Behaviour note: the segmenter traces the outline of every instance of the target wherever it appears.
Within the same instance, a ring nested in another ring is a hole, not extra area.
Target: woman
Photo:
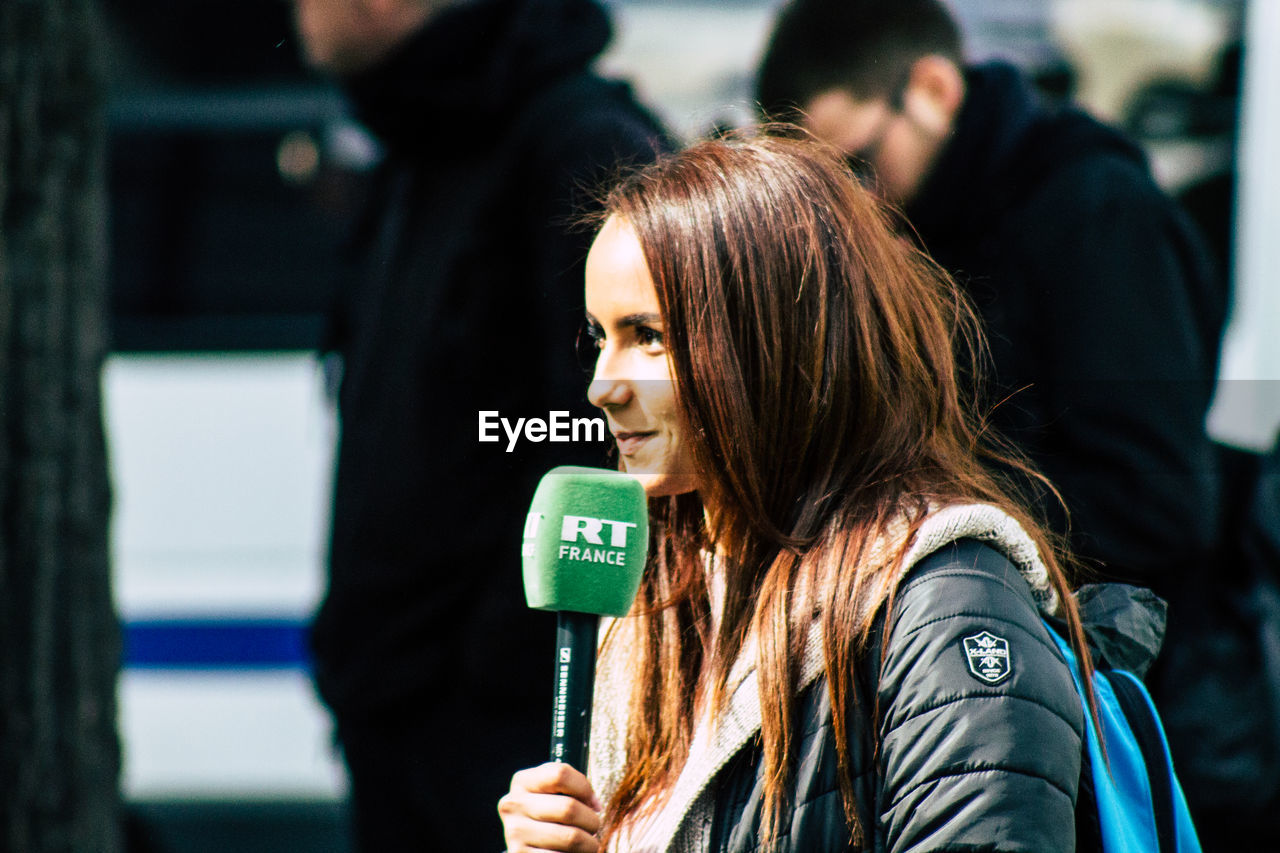
[[[607,627],[599,662],[590,779],[567,765],[550,764],[517,773],[499,806],[510,851],[789,850],[1071,850],[1084,718],[1069,674],[1042,625],[1041,614],[1064,619],[1082,656],[1082,632],[1063,571],[1043,534],[978,457],[983,430],[967,410],[954,354],[972,319],[946,275],[892,234],[884,212],[832,153],[810,142],[775,138],[706,141],[640,172],[612,190],[585,272],[588,320],[598,351],[589,397],[606,415],[625,470],[640,477],[650,498],[654,547],[632,615]],[[1022,467],[1013,457],[982,451],[1005,466]]]

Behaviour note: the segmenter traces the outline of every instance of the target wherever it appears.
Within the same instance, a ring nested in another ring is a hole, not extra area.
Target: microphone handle
[[[555,679],[551,749],[551,760],[567,763],[582,772],[586,773],[593,695],[599,615],[561,610],[557,618]]]

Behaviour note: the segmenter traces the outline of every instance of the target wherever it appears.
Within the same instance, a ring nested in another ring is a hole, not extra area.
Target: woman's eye
[[[646,326],[638,326],[636,329],[637,340],[640,345],[646,347],[661,347],[663,343],[663,334],[659,331]]]
[[[580,330],[575,345],[579,365],[588,372],[593,372],[600,351],[604,345],[605,336],[603,330],[597,325],[593,323],[586,323]]]

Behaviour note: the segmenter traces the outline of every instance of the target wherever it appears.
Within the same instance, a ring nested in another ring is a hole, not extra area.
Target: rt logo
[[[617,548],[626,547],[628,529],[637,527],[636,523],[569,515],[564,515],[561,527],[561,542],[576,542],[579,538],[590,544],[597,545],[605,545],[601,534],[607,524],[610,529],[608,546]]]

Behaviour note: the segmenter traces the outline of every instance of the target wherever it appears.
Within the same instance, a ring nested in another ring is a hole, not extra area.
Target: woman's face
[[[626,471],[640,479],[650,497],[673,495],[697,490],[697,482],[687,441],[688,430],[681,417],[675,395],[671,361],[664,340],[664,327],[655,288],[637,238],[629,224],[615,216],[608,219],[591,247],[586,263],[586,302],[588,325],[598,351],[594,375],[588,394],[590,401],[604,411]]]

